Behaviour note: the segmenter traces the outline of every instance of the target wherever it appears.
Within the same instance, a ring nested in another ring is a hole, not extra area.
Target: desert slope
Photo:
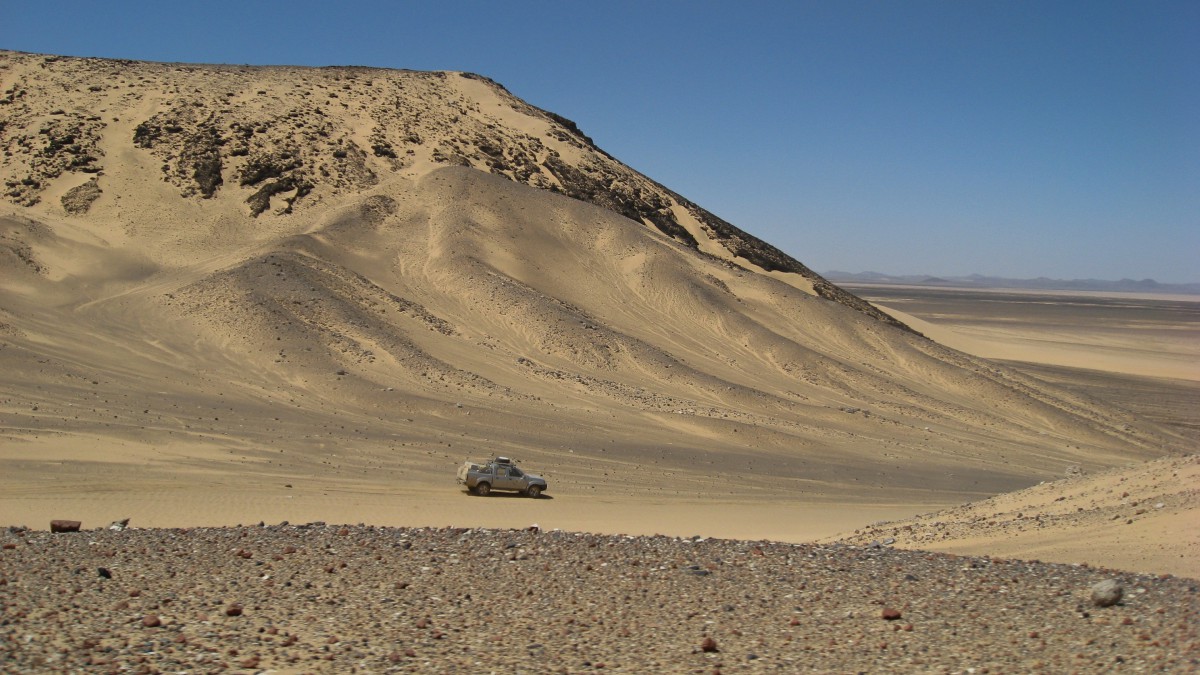
[[[1181,443],[1170,431],[1002,366],[941,347],[602,152],[570,122],[521,102],[496,84],[473,75],[348,68],[248,68],[69,59],[0,53],[4,199],[0,203],[0,347],[3,471],[0,520],[41,522],[52,509],[85,509],[103,521],[149,504],[139,522],[161,525],[255,521],[344,494],[346,519],[405,525],[439,524],[462,498],[450,482],[458,460],[493,453],[516,455],[548,474],[557,503],[489,505],[485,513],[464,509],[462,517],[518,527],[566,512],[598,531],[699,531],[714,513],[740,513],[755,528],[753,509],[838,504],[919,510],[1028,486],[1077,464],[1091,470],[1157,456]],[[615,520],[606,525],[586,500],[602,494]],[[801,530],[780,524],[771,533],[798,538]]]
[[[915,518],[876,524],[841,539],[858,545],[886,541],[902,548],[1000,556],[1081,564],[1109,564],[1119,560],[1123,568],[1200,578],[1200,566],[1194,553],[1200,548],[1200,528],[1196,528],[1196,515],[1200,508],[1200,457],[1189,455],[1168,457],[1129,467],[1120,467],[1088,475],[1081,474]]]

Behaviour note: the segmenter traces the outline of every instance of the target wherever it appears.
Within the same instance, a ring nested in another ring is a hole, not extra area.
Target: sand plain
[[[1200,297],[1174,295],[973,289],[852,284],[850,289],[937,337],[941,341],[1005,363],[1041,379],[1122,408],[1171,428],[1192,450],[1187,454],[1095,473],[1084,472],[966,505],[863,529],[847,540],[861,543],[895,537],[898,546],[1078,563],[1101,562],[1126,568],[1200,576],[1200,463],[1194,452],[1200,445]]]

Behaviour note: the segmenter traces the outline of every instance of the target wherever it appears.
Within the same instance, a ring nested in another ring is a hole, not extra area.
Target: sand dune
[[[0,413],[0,521],[38,526],[65,515],[103,522],[129,516],[144,526],[214,525],[277,520],[525,527],[808,540],[886,517],[899,517],[1034,485],[1076,465],[1092,472],[1188,448],[1176,431],[1014,369],[939,345],[821,278],[796,261],[607,156],[567,120],[530,106],[478,76],[350,68],[245,68],[70,59],[0,52],[5,196],[0,202]],[[470,499],[452,481],[459,461],[494,454],[514,455],[549,476],[553,500]]]

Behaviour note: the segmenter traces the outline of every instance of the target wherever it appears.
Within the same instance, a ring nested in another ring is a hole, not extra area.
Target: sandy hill
[[[86,509],[100,521],[136,514],[143,524],[207,524],[337,512],[356,519],[430,525],[452,518],[526,524],[530,518],[604,531],[669,529],[652,515],[673,505],[693,530],[728,525],[720,534],[794,536],[800,529],[780,504],[904,505],[912,511],[1025,487],[1079,465],[1089,471],[1158,456],[1181,444],[1169,431],[1007,368],[942,347],[823,279],[789,256],[732,226],[604,153],[570,121],[522,102],[491,80],[464,73],[338,68],[201,66],[68,58],[0,52],[0,346],[3,485],[0,520],[41,522],[55,509]],[[554,501],[532,506],[496,499],[481,513],[452,487],[456,462],[494,453],[515,455],[549,474]]]

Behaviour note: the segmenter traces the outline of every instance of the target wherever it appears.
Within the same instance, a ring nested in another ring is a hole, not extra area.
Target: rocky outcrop
[[[81,215],[87,212],[95,200],[99,198],[102,192],[98,184],[98,179],[92,178],[91,180],[66,192],[61,199],[61,203],[65,211],[72,215]]]

